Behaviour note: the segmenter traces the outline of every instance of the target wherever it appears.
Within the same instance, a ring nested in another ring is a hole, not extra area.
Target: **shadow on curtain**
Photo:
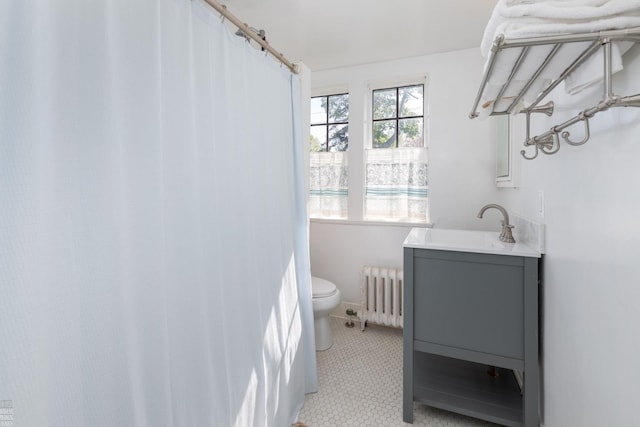
[[[10,405],[16,426],[286,426],[293,421],[304,400],[304,393],[316,389],[307,228],[300,132],[296,125],[300,98],[298,78],[230,32],[203,2],[184,0],[130,0],[126,2],[68,0],[56,2],[1,2],[0,15],[0,188],[0,400]]]

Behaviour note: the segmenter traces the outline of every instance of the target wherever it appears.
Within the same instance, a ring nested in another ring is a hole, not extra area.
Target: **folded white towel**
[[[637,13],[640,2],[633,0],[522,0],[505,0],[501,3],[505,6],[499,10],[502,17],[509,18],[531,17],[552,20],[569,20],[573,21],[582,20],[588,21],[600,20],[606,17],[620,16],[632,13]]]
[[[595,55],[590,58],[583,64],[575,70],[566,78],[564,83],[565,91],[570,94],[576,94],[585,89],[603,80],[603,76],[604,60],[603,55]],[[612,43],[612,59],[611,68],[612,74],[619,72],[623,69],[622,56],[633,44],[630,42],[621,42],[617,43]]]
[[[569,0],[561,1],[555,0],[530,2],[526,0],[499,0],[486,27],[481,45],[482,54],[487,57],[493,42],[497,35],[502,34],[508,39],[565,34],[586,33],[614,29],[628,28],[640,26],[640,0]]]
[[[529,79],[531,73],[530,69],[537,69],[551,49],[549,46],[547,50],[543,48],[534,50],[524,58],[519,68],[514,75],[510,84],[502,95],[502,98],[491,105],[492,109],[496,111],[503,111],[507,109],[516,96],[524,87]],[[521,47],[502,51],[497,58],[483,94],[483,100],[495,100],[503,85],[507,80],[512,71],[514,64],[522,51]],[[545,83],[544,79],[539,79],[529,89],[525,95],[524,100],[529,102],[533,100],[537,94],[544,88]]]

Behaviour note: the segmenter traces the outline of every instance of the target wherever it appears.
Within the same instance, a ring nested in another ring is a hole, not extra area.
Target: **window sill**
[[[335,219],[310,218],[310,223],[317,223],[330,224],[343,225],[366,226],[383,226],[400,227],[415,228],[413,227],[422,228],[431,228],[434,226],[430,223],[401,222],[383,221],[366,221],[362,220],[356,221],[357,220]]]

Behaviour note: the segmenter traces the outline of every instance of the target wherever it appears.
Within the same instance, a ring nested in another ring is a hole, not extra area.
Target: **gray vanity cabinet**
[[[413,401],[428,405],[509,426],[537,427],[539,422],[538,311],[538,258],[404,247],[404,281],[403,418],[405,422],[413,422]],[[524,372],[524,384],[521,392],[512,370]]]

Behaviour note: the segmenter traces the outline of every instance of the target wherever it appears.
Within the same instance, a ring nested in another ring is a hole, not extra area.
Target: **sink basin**
[[[496,232],[494,237],[487,232],[483,231],[462,230],[452,229],[427,229],[424,240],[432,243],[457,246],[481,246],[494,243],[503,243],[498,240]]]
[[[406,247],[480,253],[484,253],[517,256],[531,256],[540,257],[541,253],[534,248],[526,244],[520,243],[506,243],[499,241],[499,231],[485,231],[450,229],[424,228],[413,228],[404,242],[404,247]]]

